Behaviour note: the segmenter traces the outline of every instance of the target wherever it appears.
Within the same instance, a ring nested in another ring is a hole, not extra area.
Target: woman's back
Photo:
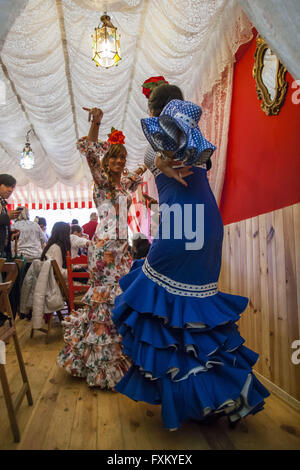
[[[20,236],[18,242],[18,256],[22,255],[29,261],[40,258],[42,252],[42,248],[46,241],[43,234],[42,230],[38,224],[29,220],[22,220],[15,222],[13,228],[20,230]]]

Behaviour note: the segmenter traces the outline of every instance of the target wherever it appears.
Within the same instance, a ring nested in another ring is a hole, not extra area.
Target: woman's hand
[[[12,229],[11,232],[11,239],[12,241],[18,239],[19,239],[20,235],[20,230],[16,229]]]
[[[178,164],[181,162],[175,162],[171,159],[174,153],[175,152],[164,152],[163,158],[161,158],[159,153],[156,154],[155,160],[155,164],[158,169],[167,176],[175,179],[186,187],[188,186],[184,178],[194,173],[191,170],[191,166],[186,166],[182,168],[178,169],[173,168],[173,164]]]
[[[88,118],[88,122],[90,122],[92,116],[92,122],[99,124],[101,123],[103,116],[103,111],[99,108],[89,108],[83,107],[82,109],[86,111],[88,111],[89,115]]]
[[[148,201],[149,207],[152,204],[158,204],[158,203],[155,199],[151,197],[147,194],[146,193],[142,193],[143,203],[144,201],[145,205],[146,205]]]
[[[99,108],[88,108],[84,107],[81,109],[83,109],[89,113],[88,118],[89,123],[91,120],[91,125],[87,139],[91,142],[97,142],[98,140],[99,129],[102,119],[103,115],[103,111]]]

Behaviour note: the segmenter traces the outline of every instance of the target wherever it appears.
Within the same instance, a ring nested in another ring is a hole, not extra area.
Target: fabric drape
[[[239,0],[239,3],[247,15],[251,20],[260,34],[266,41],[271,49],[278,57],[296,81],[300,76],[300,34],[299,30],[300,18],[300,0]]]

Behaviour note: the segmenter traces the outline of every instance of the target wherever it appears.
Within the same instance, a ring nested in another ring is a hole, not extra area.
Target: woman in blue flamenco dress
[[[160,405],[164,427],[174,431],[189,419],[204,422],[226,415],[231,427],[248,414],[254,414],[263,409],[264,399],[269,393],[253,374],[252,369],[259,355],[246,347],[236,324],[249,301],[245,297],[219,292],[218,281],[221,265],[223,233],[222,219],[207,178],[207,165],[215,147],[202,136],[198,124],[202,108],[192,103],[175,99],[168,103],[158,117],[152,117],[142,120],[142,128],[150,144],[145,157],[145,163],[154,174],[159,196],[161,215],[160,226],[146,259],[135,261],[131,271],[119,281],[123,293],[116,298],[112,318],[123,339],[124,353],[132,359],[132,366],[114,389],[135,400]],[[181,168],[175,169],[170,162],[170,157],[181,162]],[[159,90],[158,86],[152,94]]]

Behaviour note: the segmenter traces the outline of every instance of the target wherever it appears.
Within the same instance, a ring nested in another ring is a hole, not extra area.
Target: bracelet
[[[140,170],[141,170],[141,174],[145,173],[147,169],[147,166],[146,165],[142,165],[142,166],[137,169]]]
[[[92,123],[94,123],[96,125],[100,125],[101,123],[102,122],[97,122],[93,120],[92,119]]]

